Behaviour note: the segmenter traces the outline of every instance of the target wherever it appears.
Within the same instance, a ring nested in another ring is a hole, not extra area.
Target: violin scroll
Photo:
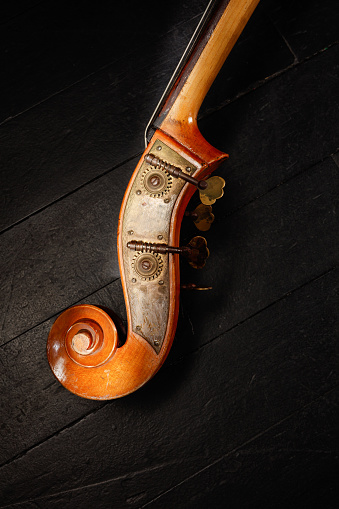
[[[117,241],[120,273],[127,313],[127,334],[124,342],[116,323],[103,309],[88,305],[75,306],[62,313],[54,324],[49,335],[47,347],[48,360],[57,379],[70,391],[85,398],[102,400],[118,398],[134,392],[152,378],[165,361],[174,339],[179,311],[180,278],[179,254],[185,255],[192,267],[203,268],[209,253],[204,237],[196,237],[186,246],[180,247],[180,226],[189,200],[197,189],[204,206],[196,209],[191,215],[200,231],[207,231],[214,218],[210,206],[223,195],[224,180],[219,177],[207,177],[229,156],[209,144],[200,133],[197,123],[198,110],[209,88],[259,0],[223,0],[209,3],[198,32],[179,65],[146,130],[148,143],[127,187],[120,211]],[[191,285],[185,285],[191,289],[206,289]]]
[[[118,250],[121,278],[126,306],[128,328],[126,340],[119,338],[118,327],[105,311],[90,305],[81,305],[68,309],[58,317],[49,334],[47,349],[49,363],[56,377],[67,389],[82,397],[93,399],[114,399],[131,393],[146,383],[158,370],[166,359],[174,338],[178,316],[180,287],[179,254],[183,255],[193,267],[200,268],[204,266],[209,253],[204,237],[195,237],[187,246],[179,247],[180,227],[187,203],[197,188],[194,184],[167,170],[169,166],[202,182],[225,156],[216,151],[216,160],[206,162],[161,132],[157,132],[137,165],[125,194],[120,213],[118,235]],[[147,154],[160,153],[167,166],[161,167],[157,161],[146,159]]]

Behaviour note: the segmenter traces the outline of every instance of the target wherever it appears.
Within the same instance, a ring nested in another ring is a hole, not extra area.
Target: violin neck
[[[190,43],[171,81],[148,126],[147,138],[150,140],[151,130],[160,129],[187,146],[196,128],[197,118],[200,107],[210,87],[215,79],[223,64],[260,0],[226,0],[216,1],[212,0],[207,8],[202,20],[193,36],[194,41]]]

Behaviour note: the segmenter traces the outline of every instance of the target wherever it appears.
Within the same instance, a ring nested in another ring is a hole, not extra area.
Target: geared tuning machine
[[[202,180],[198,181],[198,180],[183,172],[180,168],[170,164],[164,161],[152,154],[147,154],[144,158],[146,162],[150,164],[156,168],[160,168],[164,170],[172,176],[176,178],[180,178],[187,182],[188,182],[194,185],[199,189],[202,190],[206,189],[208,185],[206,181]]]
[[[200,236],[196,236],[189,242],[187,246],[175,247],[160,243],[149,243],[141,241],[137,241],[133,240],[128,242],[127,246],[129,249],[137,251],[141,253],[148,253],[165,254],[169,253],[176,254],[180,254],[186,257],[190,265],[196,269],[203,268],[209,255],[209,251],[207,246],[207,242],[205,238]],[[148,265],[151,262],[147,261]]]

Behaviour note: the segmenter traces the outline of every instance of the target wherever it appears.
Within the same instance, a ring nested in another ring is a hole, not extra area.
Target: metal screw
[[[134,278],[132,278],[132,283],[136,283],[136,279]]]
[[[163,150],[162,149],[162,147],[161,146],[157,146],[156,150],[157,149],[159,151]]]
[[[191,172],[191,168],[190,167],[186,167],[186,171],[189,172]]]
[[[164,200],[165,203],[169,203],[171,201],[167,198],[165,199]]]
[[[128,235],[133,235],[134,233],[133,229],[132,231],[131,229],[128,233],[130,234]]]
[[[141,326],[139,325],[137,325],[136,328],[136,330],[141,330]]]
[[[159,280],[159,285],[163,285],[164,283],[164,281],[163,280]]]
[[[163,238],[163,237],[160,233],[160,236],[159,234],[157,238],[160,240],[164,239]]]
[[[159,186],[160,182],[160,180],[159,176],[155,175],[153,175],[150,179],[150,181],[149,181],[152,186],[155,187]]]
[[[142,194],[141,193],[141,190],[137,190],[136,193],[138,195]]]
[[[141,265],[144,270],[147,271],[151,268],[151,264],[150,260],[146,259],[142,261]]]
[[[159,341],[158,340],[154,340],[154,344],[155,346],[159,346]]]

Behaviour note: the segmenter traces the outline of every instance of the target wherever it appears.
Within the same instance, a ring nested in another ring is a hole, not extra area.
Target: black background
[[[194,271],[182,260],[182,281],[214,286],[210,292],[182,292],[177,333],[170,355],[162,369],[144,388],[120,400],[101,402],[82,399],[66,391],[52,376],[45,354],[47,334],[54,320],[67,307],[82,302],[108,306],[125,317],[116,252],[117,219],[124,191],[143,149],[143,131],[205,7],[207,1],[140,2],[21,1],[1,3],[0,155],[1,159],[1,323],[0,507],[51,508],[334,508],[337,476],[337,364],[335,358],[335,274],[336,228],[334,204],[337,198],[339,54],[337,45],[339,20],[338,0],[262,0],[208,94],[200,112],[199,125],[208,142],[231,155],[218,172],[226,181],[225,196],[214,205],[215,223],[206,235],[211,255],[203,271]],[[187,218],[181,232],[182,244],[198,233]],[[194,195],[189,210],[199,202]]]

